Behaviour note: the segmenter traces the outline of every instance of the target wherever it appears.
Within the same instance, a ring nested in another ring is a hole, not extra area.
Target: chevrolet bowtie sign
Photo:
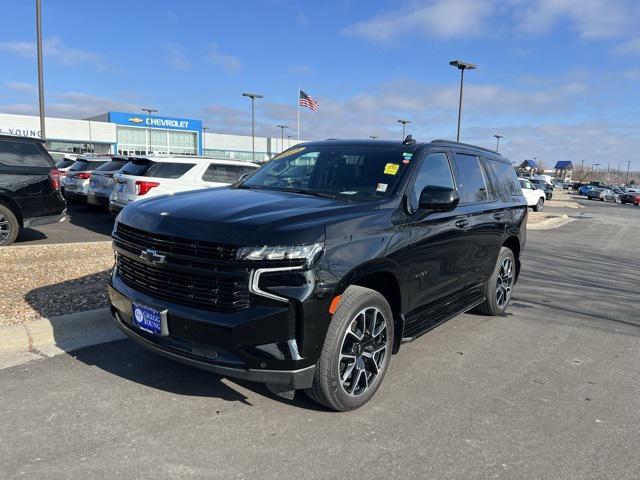
[[[109,112],[109,117],[107,121],[121,125],[166,129],[195,131],[197,132],[201,131],[202,123],[200,120],[166,117],[153,115],[149,116],[143,114],[119,112]]]

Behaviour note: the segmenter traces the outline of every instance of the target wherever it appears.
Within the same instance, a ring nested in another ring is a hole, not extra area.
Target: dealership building
[[[207,132],[201,120],[122,112],[107,112],[107,113],[80,120],[49,117],[45,117],[46,146],[49,151],[76,153],[109,153],[126,155],[163,154],[198,155],[229,159],[252,161],[252,136]],[[0,114],[0,133],[19,136],[40,137],[40,120],[38,116]],[[283,146],[279,137],[255,137],[256,161],[265,161],[297,142],[293,139],[285,138]]]

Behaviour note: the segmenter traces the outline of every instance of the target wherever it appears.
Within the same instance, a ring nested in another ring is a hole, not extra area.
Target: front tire
[[[386,299],[376,291],[358,286],[349,286],[345,292],[329,326],[320,358],[316,366],[313,386],[305,391],[313,400],[331,409],[338,411],[349,411],[360,407],[371,399],[379,387],[388,368],[392,349],[394,334],[394,324],[392,311]]]
[[[0,203],[0,247],[11,245],[17,238],[20,226],[16,217],[8,207]]]
[[[533,208],[534,211],[536,212],[540,212],[543,210],[544,206],[544,201],[541,197]]]
[[[504,314],[510,302],[512,290],[515,282],[516,263],[514,254],[511,249],[502,246],[493,272],[487,283],[485,293],[486,301],[477,307],[477,311],[483,314],[492,316]]]

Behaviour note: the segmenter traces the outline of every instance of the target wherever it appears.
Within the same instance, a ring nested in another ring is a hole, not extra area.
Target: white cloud
[[[436,0],[416,3],[397,12],[386,12],[346,27],[342,32],[348,36],[359,37],[376,42],[387,42],[403,36],[418,34],[426,37],[443,38],[470,37],[478,35],[484,30],[485,22],[494,12],[495,0]]]
[[[304,75],[309,74],[313,72],[313,68],[310,66],[305,64],[301,64],[299,65],[293,65],[288,67],[288,70],[290,73]]]
[[[5,83],[5,87],[9,90],[16,93],[21,93],[32,94],[37,93],[37,87],[31,84],[24,82],[10,81]]]
[[[45,62],[52,61],[58,64],[66,66],[76,66],[85,64],[89,64],[101,70],[110,68],[103,55],[67,46],[62,41],[59,37],[55,36],[43,40],[43,55]],[[28,59],[32,59],[36,57],[36,47],[35,42],[13,41],[8,42],[0,42],[0,51],[4,51]]]
[[[83,118],[111,111],[138,111],[141,106],[134,103],[106,98],[79,92],[55,92],[46,96],[46,102],[45,107],[47,116],[67,118]],[[38,115],[38,110],[37,101],[30,103],[17,103],[0,105],[0,112],[27,115]]]
[[[507,30],[510,35],[545,35],[563,22],[579,36],[586,39],[617,38],[633,35],[640,17],[640,2],[635,0],[431,0],[407,2],[405,7],[382,13],[346,27],[342,32],[348,36],[357,37],[379,43],[390,43],[404,36],[419,35],[429,38],[451,39],[456,38],[470,38]]]
[[[634,31],[640,12],[636,0],[581,0],[577,2],[573,0],[537,0],[525,9],[516,9],[515,16],[520,19],[518,30],[534,34],[543,34],[547,33],[563,20],[567,21],[570,29],[574,30],[579,36],[588,39],[611,38],[625,36]]]
[[[309,20],[307,16],[303,13],[298,13],[295,17],[295,22],[297,26],[303,27],[309,25]]]
[[[242,63],[239,58],[231,55],[220,52],[217,43],[211,43],[208,47],[207,52],[204,59],[213,64],[221,67],[228,72],[234,72],[239,71],[242,67]]]
[[[179,70],[188,70],[192,68],[192,63],[188,60],[184,54],[182,47],[178,44],[173,43],[169,43],[165,45],[167,65],[174,69]]]
[[[628,41],[616,46],[613,50],[614,53],[620,55],[627,55],[640,54],[640,37]]]

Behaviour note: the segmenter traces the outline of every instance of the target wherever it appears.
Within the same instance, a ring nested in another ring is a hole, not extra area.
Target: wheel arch
[[[368,288],[378,292],[386,299],[391,308],[394,320],[394,339],[393,354],[398,351],[404,324],[404,315],[403,315],[406,298],[402,293],[401,283],[396,274],[394,274],[392,266],[387,263],[372,262],[347,275],[341,282],[336,292],[336,295],[343,293],[349,286],[353,285]]]
[[[520,260],[521,246],[520,241],[518,237],[514,235],[510,236],[504,241],[503,246],[509,248],[513,252],[516,262],[516,276],[515,281],[517,282],[519,276],[521,264]]]
[[[22,213],[20,208],[18,204],[14,200],[0,192],[0,203],[9,208],[16,217],[21,228],[24,226]]]

